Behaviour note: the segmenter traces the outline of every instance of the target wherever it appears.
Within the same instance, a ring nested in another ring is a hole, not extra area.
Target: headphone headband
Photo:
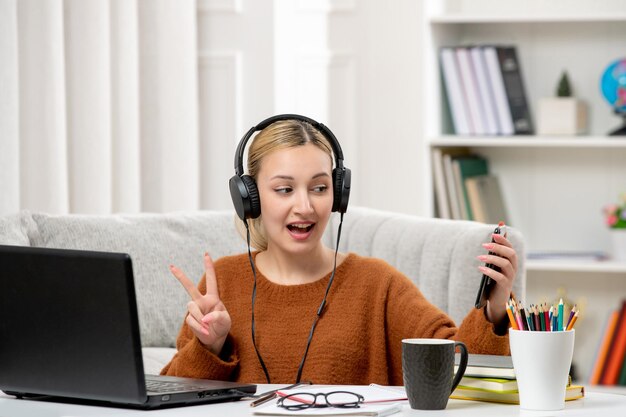
[[[305,116],[294,114],[281,114],[267,118],[251,128],[248,131],[240,141],[236,150],[235,155],[234,166],[236,175],[240,176],[244,174],[243,163],[244,154],[246,145],[255,132],[261,131],[275,122],[287,120],[296,120],[309,123],[325,137],[327,138],[332,148],[335,159],[336,168],[343,168],[343,153],[340,145],[334,134],[325,125]]]
[[[332,211],[345,213],[348,205],[351,181],[351,171],[343,166],[343,154],[339,143],[335,136],[326,126],[307,117],[295,114],[282,114],[267,118],[248,130],[237,146],[234,163],[235,175],[229,181],[230,192],[237,215],[243,220],[257,217],[261,214],[260,196],[254,179],[248,175],[244,175],[243,161],[245,146],[255,132],[262,130],[278,121],[293,120],[304,122],[309,124],[326,138],[330,144],[335,158],[335,167],[332,171],[333,191],[333,204]]]

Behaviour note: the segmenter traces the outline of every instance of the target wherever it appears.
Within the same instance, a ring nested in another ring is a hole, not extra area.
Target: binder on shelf
[[[495,104],[498,123],[501,135],[510,135],[514,134],[513,119],[509,106],[502,72],[501,71],[497,51],[495,46],[485,46],[482,50],[484,55],[488,76],[492,88]]]
[[[462,84],[466,99],[467,107],[467,112],[473,128],[473,133],[477,135],[485,135],[487,132],[485,125],[487,121],[484,121],[485,113],[483,106],[481,97],[473,63],[470,54],[469,49],[464,47],[457,47],[455,50]]]
[[[493,90],[488,73],[483,48],[480,46],[470,48],[470,54],[481,100],[485,125],[485,130],[487,135],[497,135],[502,133],[497,120],[497,112]]]
[[[465,185],[467,189],[470,204],[475,221],[491,224],[496,224],[500,221],[508,222],[508,216],[506,207],[497,176],[492,175],[481,175],[472,177],[465,179]]]
[[[458,135],[469,135],[474,133],[467,111],[467,104],[462,85],[456,54],[453,47],[444,47],[440,49],[440,58],[443,78],[455,132]]]
[[[506,128],[508,132],[510,127],[513,134],[532,134],[533,132],[529,108],[527,100],[519,61],[517,56],[517,52],[515,46],[486,46],[485,50],[488,67],[496,96],[499,117],[512,124]],[[506,98],[505,103],[502,103],[503,99],[502,92]],[[505,112],[504,106],[508,107],[508,112]]]

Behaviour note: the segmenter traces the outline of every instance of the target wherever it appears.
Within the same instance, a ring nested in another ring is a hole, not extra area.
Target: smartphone
[[[495,286],[495,282],[491,278],[484,274],[482,276],[475,303],[475,308],[479,309],[486,305],[488,298],[493,286]],[[506,237],[506,227],[504,222],[500,222],[492,234],[498,234]],[[486,267],[493,269],[498,272],[502,271],[499,267],[493,264],[485,264]],[[493,251],[488,253],[491,255],[494,255]],[[492,238],[491,242],[493,243],[496,241]]]

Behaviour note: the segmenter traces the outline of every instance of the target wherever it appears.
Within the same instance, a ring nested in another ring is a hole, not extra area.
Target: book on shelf
[[[446,94],[454,128],[456,135],[469,135],[474,133],[468,113],[467,104],[463,87],[461,83],[461,77],[457,59],[455,49],[451,47],[442,47],[440,51],[441,72],[442,72]]]
[[[498,177],[494,175],[480,175],[467,178],[464,183],[467,191],[467,199],[472,211],[473,220],[489,224],[496,224],[502,220],[508,225],[508,215],[506,206],[499,182]]]
[[[451,219],[460,220],[464,219],[463,212],[463,206],[464,202],[463,197],[463,192],[459,188],[459,187],[454,170],[453,162],[454,158],[469,153],[466,149],[456,149],[451,150],[446,150],[443,154],[442,160],[443,170],[443,174],[446,186],[447,195],[450,209]]]
[[[452,162],[453,174],[455,182],[455,188],[457,193],[457,197],[460,202],[461,218],[465,220],[475,220],[468,196],[467,190],[465,182],[468,178],[488,174],[488,164],[486,159],[477,155],[471,154],[473,155],[460,156],[453,158]]]
[[[604,385],[616,385],[619,383],[622,366],[626,355],[626,299],[622,303],[622,304],[608,352],[608,354],[601,378],[600,383]]]
[[[612,310],[609,314],[602,333],[602,338],[597,348],[593,367],[590,374],[589,383],[595,385],[600,384],[603,369],[609,354],[609,350],[618,320],[619,316],[619,310]]]
[[[450,397],[454,399],[470,400],[492,402],[511,404],[519,404],[519,394],[518,390],[504,391],[496,391],[481,389],[461,387],[460,384],[454,391]],[[565,388],[565,401],[569,401],[585,397],[584,396],[584,387],[579,385],[570,385]]]
[[[515,380],[515,373],[511,356],[501,355],[469,354],[467,367],[464,376],[489,378],[493,378]],[[460,358],[460,354],[455,354],[455,373],[458,368]]]
[[[437,217],[444,219],[451,219],[450,205],[447,194],[447,190],[444,172],[443,161],[443,153],[441,148],[434,148],[432,151],[432,168],[433,182],[437,212]]]

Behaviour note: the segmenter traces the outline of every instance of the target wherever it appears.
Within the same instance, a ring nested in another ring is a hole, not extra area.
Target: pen
[[[540,321],[540,325],[541,331],[546,331],[546,324],[545,322],[543,309],[541,305],[540,305],[538,309],[538,313]]]
[[[565,322],[564,325],[566,327],[568,327],[576,311],[576,305],[574,305],[571,310],[566,324]]]
[[[519,306],[521,306],[519,308],[522,319],[523,326],[523,330],[530,330],[530,322],[527,316],[526,315],[524,307],[520,304]]]
[[[509,318],[510,324],[511,322],[511,327],[515,330],[519,329],[518,328],[513,315],[512,310],[510,303],[510,299],[506,304],[506,308],[507,314]]]
[[[259,395],[259,397],[250,403],[250,407],[255,407],[265,403],[277,397],[278,396],[277,391],[282,390],[291,389],[303,385],[312,385],[312,382],[308,381],[302,381],[304,382],[297,383],[281,388],[274,390],[269,391]]]
[[[532,308],[533,310],[534,328],[536,331],[540,331],[542,330],[541,327],[538,312],[536,304],[535,306],[534,304]]]
[[[573,327],[578,317],[579,313],[579,311],[577,310],[570,321],[568,325],[566,330],[571,330]]]

